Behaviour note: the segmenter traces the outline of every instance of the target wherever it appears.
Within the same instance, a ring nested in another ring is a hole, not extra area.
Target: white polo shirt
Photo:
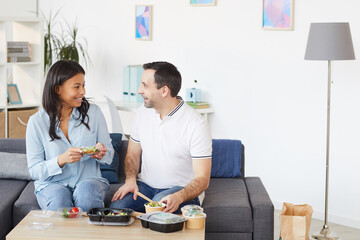
[[[169,188],[175,186],[181,186],[185,187],[194,177],[192,165],[192,161],[199,159],[211,158],[212,150],[212,139],[208,125],[204,118],[194,109],[182,101],[165,117],[161,121],[160,116],[155,109],[142,106],[136,112],[132,126],[131,133],[131,140],[141,144],[142,152],[142,159],[141,172],[137,178],[155,189]]]

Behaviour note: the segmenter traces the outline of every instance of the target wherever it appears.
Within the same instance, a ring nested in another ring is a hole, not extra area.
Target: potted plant
[[[84,61],[86,68],[89,61],[90,63],[90,59],[88,54],[86,50],[87,48],[87,42],[85,38],[79,38],[78,35],[79,28],[76,22],[71,26],[68,22],[66,22],[67,26],[67,31],[65,31],[67,34],[60,43],[59,48],[58,55],[59,53],[59,59],[65,59],[72,60],[78,62],[79,62],[79,56],[81,55]],[[85,44],[81,43],[81,40],[84,41]]]
[[[55,19],[59,12],[58,10],[54,16],[52,16],[52,12],[50,11],[49,19],[45,19],[43,12],[41,12],[45,20],[46,26],[46,30],[44,36],[44,72],[48,72],[47,71],[52,64],[54,58],[58,60],[57,51],[57,50],[60,44],[60,41],[55,33],[53,33],[52,28],[53,30],[55,23],[56,25]]]
[[[87,52],[87,42],[85,38],[79,38],[78,34],[79,30],[76,20],[72,26],[66,20],[65,22],[67,26],[67,30],[61,32],[63,33],[60,38],[58,33],[54,32],[54,27],[56,24],[55,20],[59,12],[58,10],[53,17],[50,11],[49,20],[45,18],[46,26],[46,31],[44,35],[44,71],[46,72],[52,64],[54,60],[55,61],[62,59],[72,60],[78,62],[80,61],[80,55],[84,61],[86,67],[91,61],[89,56]]]

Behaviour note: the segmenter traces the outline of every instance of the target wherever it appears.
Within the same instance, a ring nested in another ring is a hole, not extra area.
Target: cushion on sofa
[[[20,153],[26,153],[26,144],[25,139],[21,138],[0,138],[0,152]]]
[[[28,180],[32,180],[32,179],[29,173],[28,168],[26,156],[26,154],[20,153],[19,153],[0,152],[0,179],[7,179]]]
[[[120,157],[118,173],[120,174],[118,174],[120,182],[120,183],[124,183],[126,178],[125,173],[124,162],[128,146],[128,140],[123,140],[121,146]]]
[[[240,178],[211,178],[209,186],[205,193],[205,198],[202,206],[207,215],[206,224],[206,232],[237,232],[248,233],[253,231],[253,223],[251,206],[250,204],[246,186],[244,180]]]
[[[18,198],[22,191],[25,187],[28,181],[1,179],[0,184],[0,210],[1,214],[0,221],[0,239],[5,239],[5,236],[9,233],[12,228],[13,212],[13,205],[16,200]]]
[[[111,133],[110,136],[112,141],[112,145],[114,149],[114,155],[112,163],[109,165],[101,164],[100,167],[102,175],[105,178],[110,182],[108,183],[118,183],[120,182],[118,176],[119,163],[120,157],[122,133]]]
[[[243,154],[243,146],[240,140],[216,139],[212,139],[212,162],[211,177],[225,178],[242,177],[242,166],[243,158],[242,160]]]

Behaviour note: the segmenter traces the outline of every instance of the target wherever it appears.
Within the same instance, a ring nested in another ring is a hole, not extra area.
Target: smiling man
[[[144,99],[144,106],[139,108],[134,118],[131,131],[131,136],[125,160],[126,181],[113,196],[111,207],[118,208],[131,208],[137,211],[144,212],[144,205],[147,201],[136,196],[139,191],[154,201],[166,203],[165,212],[171,212],[180,213],[180,207],[189,204],[199,204],[204,195],[204,191],[209,185],[211,166],[212,140],[207,123],[199,113],[188,105],[177,95],[181,87],[181,75],[175,66],[167,62],[154,62],[143,65],[144,71],[141,84],[138,91]],[[140,164],[141,170],[139,174]]]

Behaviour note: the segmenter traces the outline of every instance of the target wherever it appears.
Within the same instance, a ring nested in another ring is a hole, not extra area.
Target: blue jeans
[[[140,181],[136,181],[140,192],[154,201],[155,201],[159,202],[162,198],[170,194],[177,192],[183,188],[179,186],[175,186],[171,188],[163,189],[159,189],[153,188],[146,184]],[[138,212],[145,212],[145,209],[144,204],[148,202],[139,196],[138,196],[136,202],[133,198],[133,193],[128,193],[123,199],[112,202],[110,206],[112,208],[130,208]],[[182,203],[179,207],[174,213],[179,214],[181,213],[181,207],[191,204],[200,205],[200,203],[198,197],[196,197],[196,198],[187,202]]]
[[[37,200],[41,209],[52,210],[54,211],[60,208],[69,207],[80,207],[84,211],[88,211],[92,208],[100,208],[104,207],[104,200],[109,199],[110,195],[110,187],[106,184],[98,180],[91,179],[87,179],[78,183],[74,189],[67,187],[63,185],[54,183],[49,185],[43,189],[36,193]]]

